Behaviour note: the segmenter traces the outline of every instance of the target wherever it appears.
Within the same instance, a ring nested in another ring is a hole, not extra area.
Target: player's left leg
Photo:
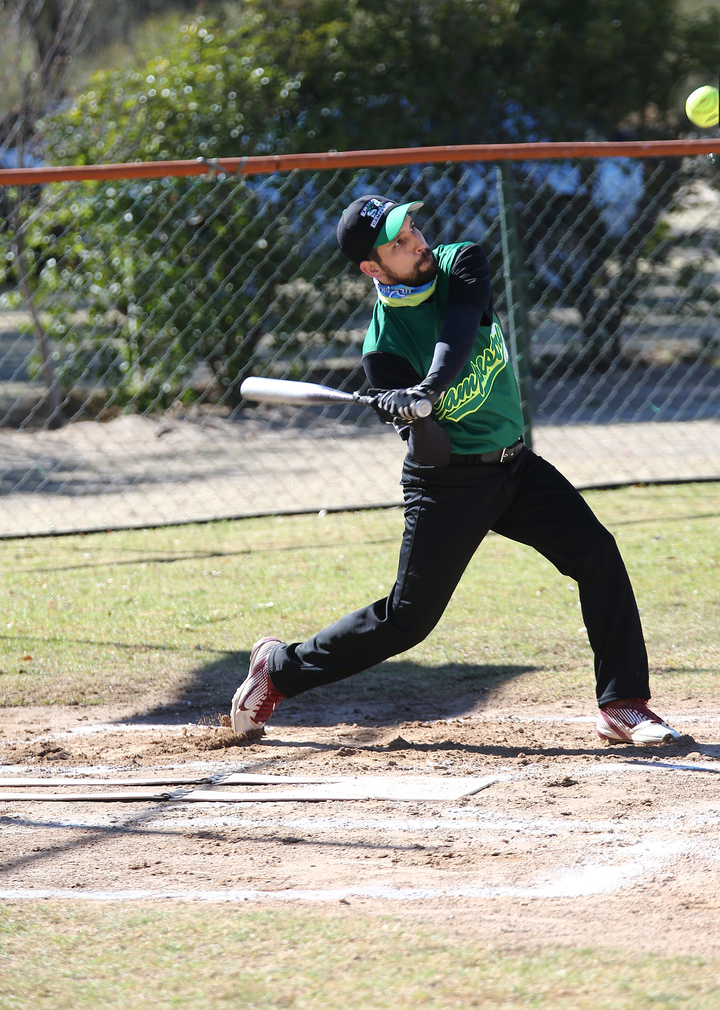
[[[234,696],[231,719],[236,733],[254,733],[272,712],[277,700],[344,679],[405,651],[423,640],[435,627],[476,548],[494,521],[507,508],[507,468],[478,466],[437,468],[424,467],[407,459],[402,473],[405,498],[405,526],[395,583],[387,597],[344,616],[303,642],[284,643],[274,639],[261,640],[253,650],[248,676]]]
[[[597,700],[600,709],[597,731],[605,739],[641,743],[656,743],[681,736],[647,708],[646,702],[650,697],[647,654],[638,607],[626,568],[614,537],[599,521],[577,490],[550,464],[532,453],[525,453],[519,475],[520,481],[512,504],[493,527],[495,532],[538,549],[561,573],[577,580],[583,619],[594,655]]]

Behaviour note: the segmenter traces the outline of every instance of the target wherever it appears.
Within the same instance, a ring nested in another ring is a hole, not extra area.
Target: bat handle
[[[432,413],[433,406],[430,400],[426,398],[420,398],[414,402],[409,409],[414,419],[420,419],[428,417]],[[354,392],[352,395],[355,402],[363,405],[372,406],[378,397],[364,395]]]

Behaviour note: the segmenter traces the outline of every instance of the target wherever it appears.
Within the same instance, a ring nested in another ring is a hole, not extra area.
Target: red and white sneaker
[[[273,686],[268,670],[268,657],[280,640],[273,637],[265,637],[256,642],[251,652],[248,675],[233,696],[231,710],[231,723],[233,731],[237,735],[254,737],[262,735],[264,725],[284,696]]]
[[[649,709],[644,699],[635,698],[612,702],[600,710],[595,730],[601,738],[609,742],[625,742],[646,745],[669,743],[682,738],[682,734],[668,725],[658,716]]]

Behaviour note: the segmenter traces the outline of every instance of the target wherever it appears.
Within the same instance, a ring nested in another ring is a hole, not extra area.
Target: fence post
[[[524,422],[523,437],[527,446],[532,449],[532,406],[531,399],[532,385],[530,351],[530,337],[524,293],[523,267],[514,197],[514,188],[512,174],[512,161],[503,161],[496,167],[496,183],[501,229],[503,264],[511,363],[517,380]]]
[[[23,189],[19,188],[19,196],[14,215],[14,232],[15,260],[27,308],[31,316],[35,333],[35,342],[47,390],[45,397],[48,429],[56,429],[62,426],[65,422],[61,412],[62,393],[53,366],[51,346],[36,306],[25,263],[25,229],[20,217]]]

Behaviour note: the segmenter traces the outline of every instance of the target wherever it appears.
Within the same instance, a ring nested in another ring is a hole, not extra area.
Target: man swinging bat
[[[630,581],[613,536],[600,523],[582,497],[556,469],[522,444],[523,420],[518,392],[499,320],[494,314],[488,261],[481,247],[466,241],[429,248],[412,217],[422,203],[398,204],[379,195],[358,198],[343,213],[336,230],[339,248],[374,283],[378,298],[363,347],[363,365],[376,398],[373,405],[381,420],[394,423],[408,445],[402,473],[406,518],[396,581],[388,596],[345,616],[302,643],[287,644],[274,637],[262,638],[252,649],[248,675],[232,698],[231,722],[236,734],[257,735],[280,701],[310,689],[346,678],[407,650],[423,640],[439,621],[468,563],[489,530],[535,548],[578,585],[583,616],[594,658],[598,707],[597,733],[606,741],[657,745],[681,736],[649,709],[648,661],[639,614]],[[434,406],[430,417],[417,419],[412,404],[428,398]]]

